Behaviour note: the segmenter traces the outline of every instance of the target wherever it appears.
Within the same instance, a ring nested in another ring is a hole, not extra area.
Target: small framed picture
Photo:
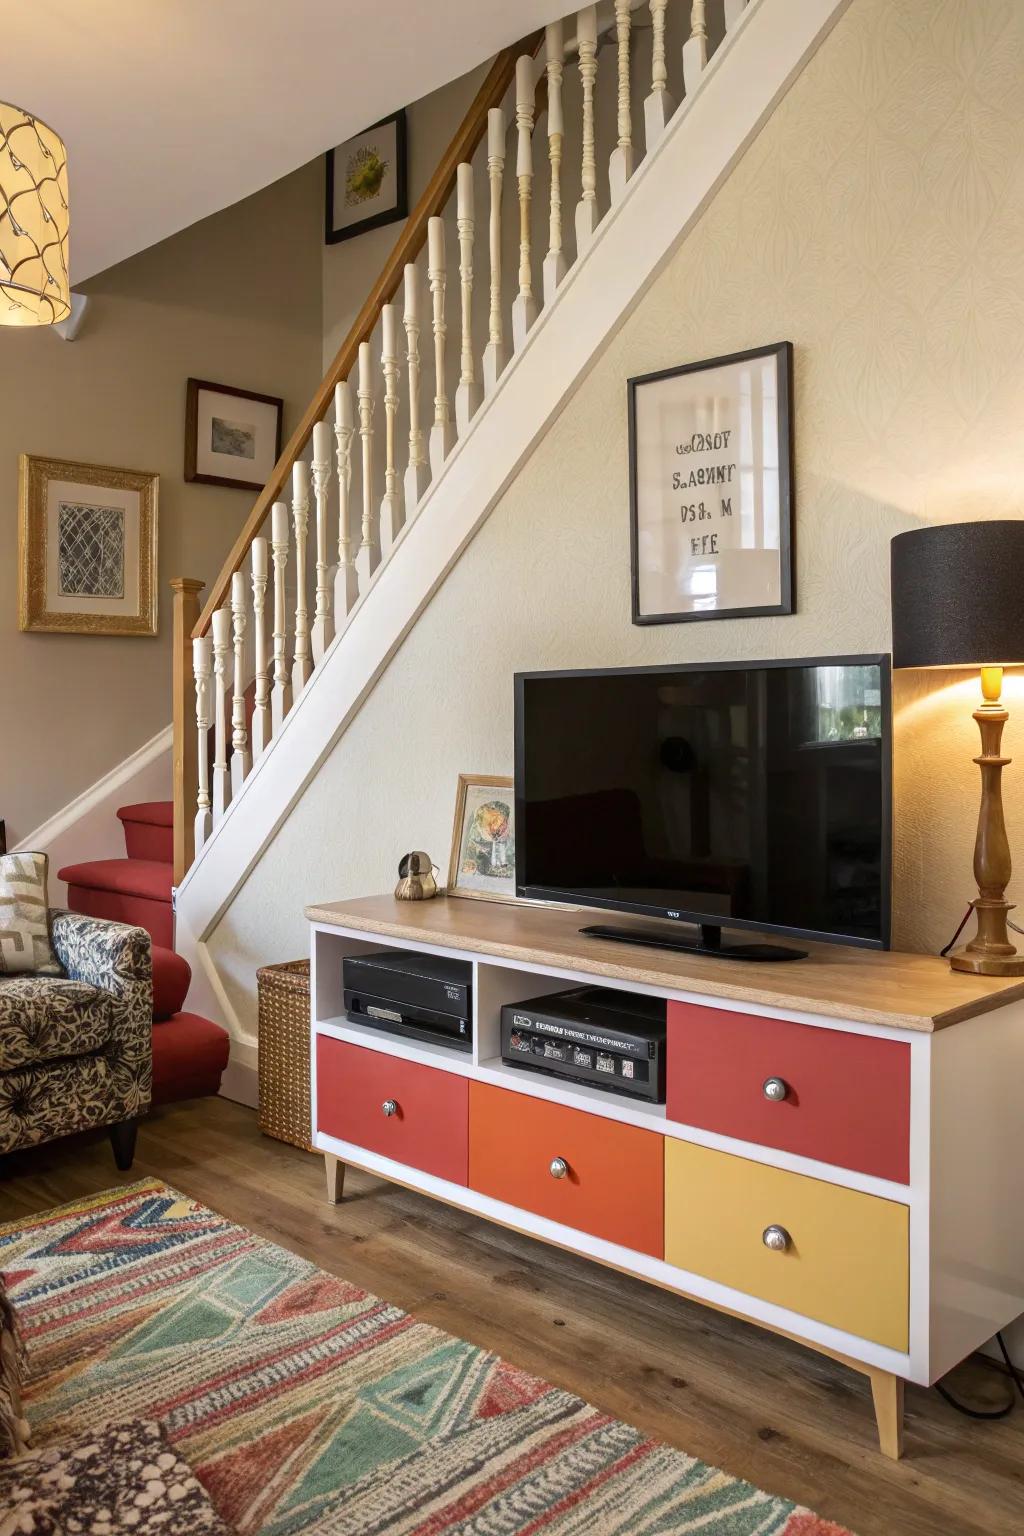
[[[151,636],[157,635],[157,522],[159,478],[156,474],[22,454],[19,461],[19,630],[92,635]]]
[[[792,523],[792,345],[786,342],[629,379],[628,385],[633,623],[672,623],[707,619],[791,614],[794,610]]]
[[[186,481],[258,491],[262,490],[281,452],[283,402],[280,398],[191,378],[187,379],[184,477]]]
[[[512,778],[461,774],[459,778],[447,888],[447,894],[490,900],[515,900],[515,882],[514,794]]]
[[[362,233],[406,218],[408,213],[407,174],[407,128],[405,111],[401,110],[326,153],[325,242],[333,244]]]

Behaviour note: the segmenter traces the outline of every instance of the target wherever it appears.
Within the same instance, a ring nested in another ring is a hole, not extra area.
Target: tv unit
[[[890,931],[891,819],[891,710],[889,657],[880,654],[804,660],[697,664],[516,674],[515,683],[516,894],[697,926],[697,936],[669,927],[589,926],[582,933],[755,960],[803,958],[805,950],[765,943],[722,944],[722,929],[747,930],[887,949]]]

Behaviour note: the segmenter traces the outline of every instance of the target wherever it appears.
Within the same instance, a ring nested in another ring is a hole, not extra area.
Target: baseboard
[[[223,1073],[219,1095],[231,1101],[254,1109],[258,1107],[258,1076],[256,1068],[232,1057]]]
[[[171,798],[172,727],[167,726],[17,844],[13,852],[41,850],[49,854],[51,872],[49,892],[51,905],[62,905],[66,900],[66,887],[56,879],[56,870],[66,864],[124,856],[123,834],[115,813],[121,804]]]

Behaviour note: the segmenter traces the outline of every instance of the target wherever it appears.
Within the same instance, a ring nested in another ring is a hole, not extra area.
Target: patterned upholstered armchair
[[[118,1168],[131,1168],[138,1117],[148,1109],[151,1093],[152,970],[149,935],[142,929],[63,911],[52,913],[52,943],[64,975],[0,975],[0,1152],[26,1147],[87,1128],[108,1126]]]

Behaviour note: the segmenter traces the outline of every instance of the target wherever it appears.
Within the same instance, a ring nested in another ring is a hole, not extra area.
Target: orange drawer
[[[674,1002],[668,1003],[667,1108],[670,1120],[905,1184],[909,1182],[910,1050],[908,1043],[700,1005]]]
[[[468,1142],[468,1079],[327,1037],[317,1037],[317,1124],[320,1131],[462,1186],[467,1184]]]
[[[665,1259],[673,1265],[849,1333],[902,1352],[909,1347],[909,1209],[903,1204],[672,1138],[665,1139]]]
[[[503,1089],[475,1083],[470,1085],[470,1131],[469,1186],[496,1199],[630,1249],[662,1257],[664,1162],[662,1135]]]

